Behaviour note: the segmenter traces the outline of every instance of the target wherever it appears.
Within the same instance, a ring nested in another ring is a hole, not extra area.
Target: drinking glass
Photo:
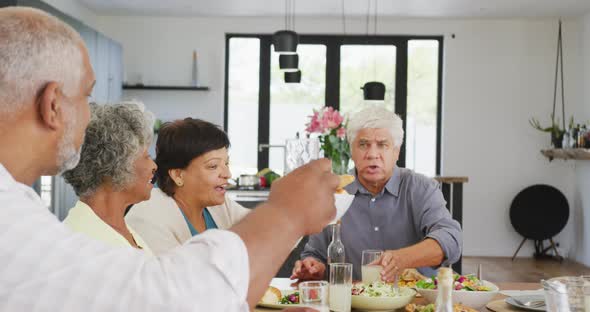
[[[318,138],[301,138],[297,139],[290,139],[286,140],[285,155],[285,166],[284,173],[285,175],[291,171],[301,166],[306,164],[311,161],[320,158],[320,143]]]
[[[308,281],[299,284],[300,301],[303,306],[312,308],[317,310],[320,312],[329,312],[328,296],[329,286],[328,281]]]
[[[352,263],[331,263],[330,266],[329,293],[329,306],[331,311],[340,312],[350,312],[351,307],[352,275]]]
[[[381,265],[377,264],[377,262],[383,254],[383,250],[363,250],[362,253],[361,271],[362,275],[362,282],[367,285],[373,282],[382,280],[380,274],[383,269]]]

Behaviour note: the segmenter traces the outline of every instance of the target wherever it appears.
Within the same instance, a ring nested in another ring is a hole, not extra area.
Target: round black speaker
[[[525,238],[536,240],[544,240],[549,239],[561,232],[567,223],[569,216],[569,205],[565,196],[557,189],[551,186],[538,184],[528,187],[518,193],[512,202],[510,209],[510,218],[512,225],[517,232]]]

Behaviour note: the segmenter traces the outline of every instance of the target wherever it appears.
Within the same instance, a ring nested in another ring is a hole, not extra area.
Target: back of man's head
[[[36,9],[21,7],[10,7],[0,9],[0,121],[18,112],[35,99],[40,90],[49,82],[53,81],[59,83],[65,95],[72,95],[79,86],[84,70],[83,59],[84,44],[79,34],[72,28],[56,18],[48,14]]]

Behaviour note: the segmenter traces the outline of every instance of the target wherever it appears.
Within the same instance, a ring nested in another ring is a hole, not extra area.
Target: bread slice
[[[266,291],[261,300],[261,303],[268,304],[277,304],[279,303],[282,296],[281,291],[275,287],[271,286],[269,286],[269,287]]]
[[[355,177],[351,175],[340,175],[339,178],[340,178],[340,182],[337,189],[335,193],[338,194],[348,194],[348,193],[345,189],[344,191],[344,187],[351,183],[355,180]]]
[[[351,183],[355,180],[355,177],[352,175],[340,175],[339,178],[340,178],[340,182],[338,186],[338,189],[342,189],[346,186]]]
[[[426,277],[420,273],[415,269],[411,268],[413,269],[406,269],[402,272],[401,277],[402,280],[407,281],[417,281],[426,279]]]

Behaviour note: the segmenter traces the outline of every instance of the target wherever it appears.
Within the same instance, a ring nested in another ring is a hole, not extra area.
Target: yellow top
[[[73,231],[83,233],[95,239],[116,247],[122,246],[133,247],[123,236],[106,223],[99,217],[94,212],[88,205],[80,201],[78,201],[74,207],[70,209],[66,218],[63,223]],[[153,253],[141,237],[128,225],[127,226],[138,246],[150,256],[153,256]]]

